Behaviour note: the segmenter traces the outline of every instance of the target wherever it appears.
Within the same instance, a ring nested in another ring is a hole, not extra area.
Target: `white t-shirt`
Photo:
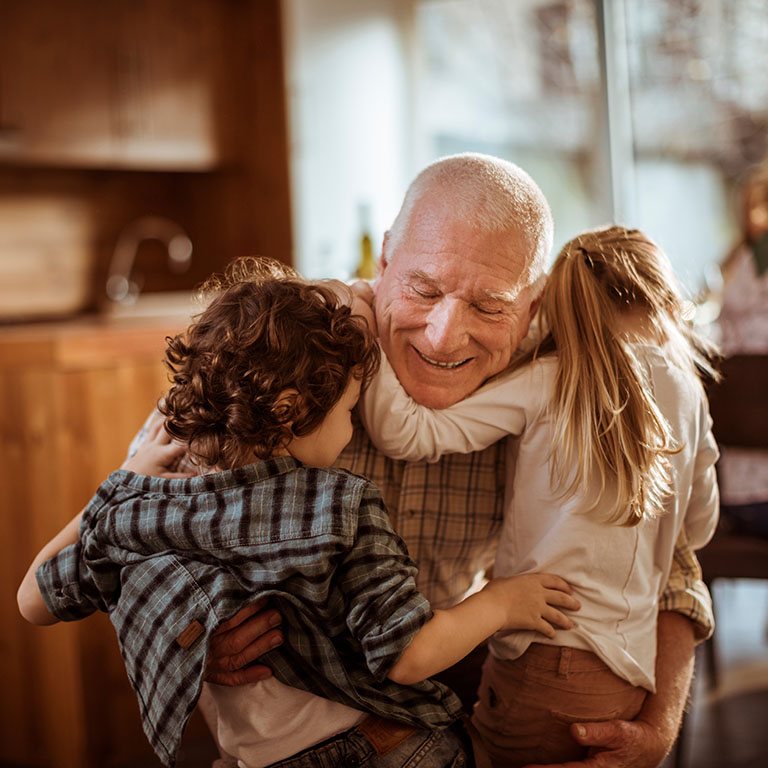
[[[255,683],[231,687],[209,684],[209,691],[218,711],[218,742],[224,750],[238,760],[239,768],[261,768],[294,755],[358,724],[366,716],[363,712],[284,684],[273,677]]]
[[[635,345],[635,353],[647,368],[658,406],[671,425],[672,432],[682,451],[670,456],[673,492],[661,517],[629,528],[601,522],[599,507],[594,515],[581,512],[592,504],[582,493],[566,498],[552,488],[550,455],[553,439],[547,407],[551,399],[557,360],[551,355],[494,380],[454,406],[438,411],[418,405],[406,394],[384,355],[381,370],[364,394],[360,411],[369,435],[378,449],[395,459],[436,461],[443,453],[476,451],[510,435],[522,436],[509,444],[504,522],[493,575],[506,576],[532,572],[553,572],[568,580],[583,608],[572,616],[577,625],[573,630],[558,630],[553,640],[531,631],[502,632],[491,638],[491,652],[502,658],[518,658],[532,641],[587,649],[596,652],[614,672],[630,682],[653,691],[658,600],[668,580],[676,538],[684,524],[691,548],[701,548],[710,538],[717,522],[718,500],[714,464],[718,455],[703,389],[694,376],[668,364],[660,347]]]

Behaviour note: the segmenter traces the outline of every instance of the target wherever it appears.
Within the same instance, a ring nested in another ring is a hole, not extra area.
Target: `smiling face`
[[[530,259],[530,246],[525,236],[513,233],[482,233],[458,216],[444,195],[424,195],[415,206],[405,230],[395,243],[385,240],[375,292],[375,306],[381,345],[405,390],[420,404],[435,408],[445,408],[463,399],[489,378],[506,367],[512,354],[526,334],[535,308],[531,288],[520,288],[523,272]]]

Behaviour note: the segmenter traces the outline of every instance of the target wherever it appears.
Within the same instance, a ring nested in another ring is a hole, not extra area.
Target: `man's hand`
[[[586,760],[558,765],[556,768],[657,768],[672,748],[677,737],[693,673],[694,657],[694,626],[684,615],[662,610],[658,619],[658,639],[656,665],[656,693],[647,695],[641,711],[633,721],[612,721],[572,724],[571,733],[578,743],[590,749]],[[526,768],[555,768],[551,766],[531,765]]]
[[[669,750],[656,729],[641,720],[629,721],[614,720],[610,721],[571,725],[571,734],[578,743],[589,748],[588,757],[582,761],[547,766],[531,765],[525,768],[658,768]]]
[[[268,651],[280,645],[283,639],[281,631],[275,628],[281,623],[280,613],[273,609],[266,609],[266,600],[261,600],[242,609],[219,628],[212,638],[206,670],[205,681],[219,685],[234,686],[255,682],[270,677],[272,673],[268,667],[261,665],[246,666]]]

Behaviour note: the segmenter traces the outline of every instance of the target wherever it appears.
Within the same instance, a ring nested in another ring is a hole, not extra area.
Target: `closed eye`
[[[488,315],[497,315],[502,314],[503,310],[500,308],[490,308],[478,306],[476,308],[481,314]]]
[[[504,314],[508,311],[509,307],[505,304],[493,302],[493,303],[473,304],[474,308],[481,314],[491,316]]]
[[[440,292],[434,289],[424,287],[420,288],[414,287],[416,286],[411,286],[411,289],[418,297],[426,299],[435,299],[440,297]]]

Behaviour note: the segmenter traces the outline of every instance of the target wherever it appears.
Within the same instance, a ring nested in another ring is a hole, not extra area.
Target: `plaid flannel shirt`
[[[282,682],[365,711],[426,728],[446,726],[461,714],[461,705],[450,689],[429,680],[410,686],[397,685],[385,676],[432,613],[428,602],[415,588],[416,567],[391,526],[379,492],[370,481],[345,471],[310,468],[286,456],[229,471],[199,476],[188,480],[162,480],[118,470],[102,484],[83,515],[78,541],[38,568],[37,580],[49,611],[62,620],[80,619],[97,610],[108,611],[115,627],[129,678],[137,693],[145,732],[162,762],[172,766],[187,721],[200,695],[210,635],[244,605],[267,595],[283,616],[284,644],[262,658]]]

